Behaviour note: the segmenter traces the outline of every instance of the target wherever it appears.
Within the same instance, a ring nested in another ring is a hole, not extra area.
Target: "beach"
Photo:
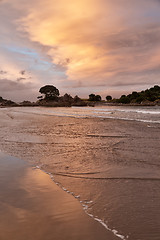
[[[141,117],[139,110],[137,110],[138,115],[137,119],[133,119],[136,113],[130,112],[124,112],[128,115],[123,116],[124,108],[119,114],[110,109],[108,118],[104,118],[105,109],[101,109],[98,117],[89,116],[90,112],[84,113],[85,109],[81,113],[76,109],[66,110],[39,108],[8,108],[0,110],[1,123],[0,134],[0,150],[10,155],[26,161],[27,166],[22,167],[22,171],[18,169],[15,172],[20,174],[19,179],[23,179],[36,198],[41,199],[45,198],[43,191],[47,191],[46,204],[38,202],[39,208],[43,210],[41,214],[35,206],[28,206],[36,212],[33,218],[36,225],[36,216],[38,211],[43,219],[39,226],[44,226],[44,233],[32,238],[37,239],[46,232],[46,239],[102,239],[159,240],[160,234],[160,205],[159,201],[160,197],[159,189],[160,185],[160,125],[158,121],[158,113],[156,108],[152,111],[155,117],[152,121],[151,113],[143,113],[146,109],[142,111],[144,118]],[[50,217],[46,213],[50,209],[46,206],[54,206],[59,203],[61,198],[64,200],[60,205],[65,207],[66,201],[69,205],[63,209],[64,211],[59,223],[54,215],[56,211],[60,216],[59,207],[52,209],[53,213],[52,223]],[[53,233],[52,225],[58,226],[62,231],[66,229],[66,234],[73,230],[73,223],[77,225],[72,237],[65,237],[65,234],[58,238],[51,237]],[[21,234],[25,234],[27,224],[22,221]],[[31,187],[32,183],[36,185],[41,185],[41,191],[39,192]],[[9,235],[3,232],[2,240],[9,239]],[[69,209],[69,214],[64,215],[66,209]],[[15,240],[25,238],[20,235]],[[8,212],[8,218],[10,218],[12,212]],[[12,190],[12,197],[16,195]],[[30,236],[33,230],[34,228],[29,231]],[[17,225],[15,220],[14,230]],[[66,221],[69,226],[64,225]],[[43,196],[38,197],[40,193]],[[75,116],[72,112],[76,112]],[[43,176],[46,180],[42,180]]]
[[[57,240],[62,239],[88,239],[95,240],[99,238],[102,239],[118,239],[113,237],[111,233],[106,231],[101,224],[93,220],[83,212],[79,203],[70,195],[61,190],[57,185],[52,182],[50,176],[36,168],[34,168],[28,165],[22,160],[0,153],[0,186],[1,190],[0,207],[0,240],[7,240],[11,239],[16,240],[26,240],[30,239],[32,240],[53,239]]]

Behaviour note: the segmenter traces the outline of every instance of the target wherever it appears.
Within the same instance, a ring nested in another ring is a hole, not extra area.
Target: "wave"
[[[109,135],[95,134],[88,134],[85,136],[89,137],[102,138],[124,138],[128,136],[113,135]]]
[[[93,111],[99,113],[99,112],[101,113],[105,113],[109,114],[107,113],[120,112],[135,113],[150,114],[160,114],[160,108],[158,107],[154,108],[156,107],[148,108],[144,107],[143,109],[139,109],[143,107],[140,107],[136,109],[137,108],[133,106],[132,109],[130,106],[130,108],[126,106],[122,106],[124,107],[120,106],[119,107],[117,106],[113,108],[108,107],[110,108],[105,107],[107,108],[100,107],[102,108],[94,108]]]
[[[95,110],[96,113],[113,114],[115,112],[122,112],[131,113],[135,113],[150,114],[154,114],[155,115],[160,114],[160,111],[153,111],[139,110],[127,110],[115,109],[117,110],[113,109],[112,112],[109,112],[106,110],[107,111]]]
[[[74,174],[62,173],[58,172],[60,173],[53,173],[54,175],[66,177],[73,178],[78,178],[92,180],[117,180],[115,181],[120,180],[133,180],[148,181],[160,181],[160,178],[153,178],[155,177],[151,178],[153,177],[148,178],[146,177],[147,178],[141,177],[91,177],[81,176],[82,174],[78,173],[80,174]],[[88,174],[96,174],[94,173],[87,173]],[[84,174],[85,174],[84,172],[83,175]]]
[[[133,118],[131,118],[125,117],[127,118],[121,117],[107,117],[107,118],[120,120],[135,121],[149,123],[158,123],[159,125],[160,121],[158,120],[159,121],[155,120],[143,119],[134,118],[136,119]]]
[[[70,117],[77,118],[83,118],[81,119],[90,118],[113,119],[119,120],[136,121],[148,123],[160,123],[160,121],[158,117],[159,114],[160,116],[160,110],[158,107],[156,111],[152,109],[148,110],[144,109],[123,109],[125,108],[124,106],[121,110],[120,107],[111,108],[107,107],[105,108],[101,107],[97,108],[83,107],[60,108],[56,109],[52,108],[36,107],[34,108],[20,108],[12,109],[13,112],[25,113],[30,114],[46,116]]]
[[[63,186],[62,185],[61,183],[55,181],[54,176],[55,175],[57,174],[53,174],[49,172],[47,172],[43,170],[38,166],[35,167],[37,168],[49,175],[52,181],[64,191],[68,193],[69,194],[70,194],[76,199],[79,201],[84,211],[88,216],[92,218],[96,221],[98,222],[109,231],[113,233],[114,235],[123,240],[127,240],[128,238],[128,236],[125,237],[124,235],[120,234],[119,233],[116,229],[113,229],[108,226],[105,221],[104,221],[96,216],[93,215],[88,212],[89,204],[93,204],[93,201],[92,200],[86,201],[86,200],[84,201],[80,200],[80,195],[76,195],[72,192],[67,189]]]

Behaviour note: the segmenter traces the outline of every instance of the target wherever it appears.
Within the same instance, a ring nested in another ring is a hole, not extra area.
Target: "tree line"
[[[72,106],[94,106],[95,101],[96,102],[100,102],[102,101],[102,97],[93,93],[89,94],[88,99],[82,99],[77,96],[73,97],[69,94],[67,94],[67,93],[62,96],[60,96],[60,92],[59,91],[55,86],[51,85],[45,85],[39,89],[39,91],[42,95],[37,97],[39,101],[32,103],[29,101],[23,101],[20,105],[23,106],[36,106],[43,105],[50,106],[48,105],[55,106],[61,106],[65,107]],[[110,103],[119,103],[126,104],[135,103],[139,104],[144,102],[151,102],[160,103],[160,86],[156,85],[155,86],[145,90],[138,92],[134,91],[131,93],[127,95],[123,95],[118,99],[112,99],[112,96],[108,95],[106,97],[106,101]],[[2,99],[4,98],[0,97],[0,105],[3,106],[17,106],[18,104],[10,100]]]
[[[149,89],[144,90],[140,92],[133,91],[133,92],[127,95],[122,95],[120,98],[116,99],[112,99],[112,96],[108,95],[106,96],[106,100],[107,102],[120,103],[126,104],[129,103],[141,103],[147,101],[152,102],[160,100],[160,86],[156,85],[153,87],[152,87]],[[83,101],[77,96],[76,95],[73,99],[72,96],[66,93],[64,96],[60,97],[59,96],[59,90],[55,87],[52,85],[46,85],[42,87],[41,87],[39,91],[40,93],[44,95],[44,97],[42,96],[38,96],[39,100],[54,101],[58,101],[74,103],[74,102],[77,103]],[[88,102],[89,101],[93,102],[102,101],[102,97],[93,93],[91,93],[88,98]]]
[[[125,103],[123,104],[132,103],[140,103],[148,101],[151,102],[159,101],[160,99],[160,86],[156,85],[153,87],[152,87],[149,89],[144,90],[140,92],[133,91],[132,93],[127,95],[123,95],[118,99],[115,101],[118,103]]]
[[[160,100],[160,86],[156,85],[153,87],[152,87],[149,89],[144,90],[140,92],[133,91],[133,92],[127,95],[123,95],[118,99],[112,99],[112,96],[108,95],[106,96],[106,100],[107,102],[120,103],[126,104],[129,103],[141,103],[147,101],[152,102]],[[75,103],[73,102],[78,102],[83,101],[77,96],[76,95],[73,99],[72,96],[66,93],[64,96],[60,97],[59,96],[59,90],[55,87],[52,85],[47,85],[40,88],[39,92],[45,96],[38,96],[39,100],[54,101],[61,101],[70,102]],[[88,102],[89,101],[93,102],[102,101],[102,97],[93,93],[91,93],[88,98]]]
[[[133,103],[137,103],[139,104],[143,102],[151,102],[160,101],[160,86],[156,85],[153,87],[152,87],[149,89],[144,90],[140,92],[133,91],[133,92],[127,95],[123,95],[118,99],[112,99],[112,96],[108,95],[106,96],[106,100],[107,102],[118,103],[126,104]],[[89,97],[89,101],[101,101],[101,99],[102,99],[100,95],[90,94]]]
[[[41,87],[39,91],[42,95],[37,97],[40,105],[48,105],[49,103],[55,106],[62,106],[66,107],[71,106],[85,106],[86,104],[83,100],[76,95],[77,96],[73,97],[69,94],[66,93],[62,96],[61,97],[59,91],[55,86],[51,85],[46,85],[42,87]]]

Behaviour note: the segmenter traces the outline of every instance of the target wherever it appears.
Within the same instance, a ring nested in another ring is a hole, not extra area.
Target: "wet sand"
[[[1,191],[0,198],[0,240],[29,240],[54,240],[78,240],[85,239],[89,240],[104,239],[118,239],[110,234],[112,233],[106,231],[100,224],[92,219],[84,213],[78,201],[71,196],[60,189],[50,178],[47,174],[38,169],[32,167],[28,165],[22,160],[0,153],[0,187]]]
[[[100,219],[110,228],[108,230],[104,228],[107,234],[110,233],[109,240],[113,239],[116,235],[120,234],[123,239],[134,240],[159,240],[160,236],[160,173],[160,124],[149,122],[126,121],[114,119],[92,118],[85,119],[44,115],[43,108],[41,114],[29,113],[24,113],[25,109],[21,108],[19,112],[14,109],[1,109],[0,114],[0,150],[14,156],[27,160],[30,164],[37,165],[42,169],[53,174],[55,182],[59,182],[59,187],[74,193],[74,196],[81,195],[76,201],[81,203],[80,208],[90,214],[95,218]],[[87,231],[91,233],[92,229],[87,227]],[[44,111],[50,111],[48,108]],[[89,239],[85,237],[81,239]]]

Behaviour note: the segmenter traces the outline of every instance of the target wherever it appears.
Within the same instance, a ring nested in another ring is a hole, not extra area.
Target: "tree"
[[[73,99],[74,103],[81,102],[82,100],[76,95]]]
[[[130,98],[128,96],[124,95],[122,95],[119,100],[120,103],[124,103],[125,104],[130,103]]]
[[[135,91],[133,91],[132,94],[133,99],[137,99],[135,98],[139,97],[139,93]]]
[[[38,96],[37,98],[41,100],[43,97],[44,96]]]
[[[143,95],[140,95],[140,96],[136,98],[136,103],[140,103],[144,101],[145,99]]]
[[[156,85],[155,84],[154,89],[155,91],[160,92],[160,86]]]
[[[90,94],[89,97],[89,101],[95,101],[95,94]]]
[[[111,101],[112,100],[112,96],[108,95],[107,97],[106,95],[106,99],[107,101]]]
[[[39,91],[40,93],[45,95],[44,99],[47,100],[57,100],[57,99],[59,95],[59,90],[55,87],[52,85],[46,85],[42,87],[41,87]]]
[[[3,102],[4,100],[0,95],[0,102]]]
[[[72,96],[66,93],[63,97],[63,101],[66,102],[72,102],[73,100]]]
[[[123,104],[130,103],[141,103],[146,101],[149,102],[147,101],[154,102],[159,102],[160,96],[160,86],[156,85],[155,86],[150,88],[151,89],[142,90],[144,91],[138,92],[134,91],[126,96],[127,95],[123,95],[118,99],[117,100],[118,103],[125,103]]]
[[[100,95],[96,95],[95,97],[95,101],[101,101],[101,96]]]
[[[101,101],[101,96],[100,95],[90,94],[89,97],[89,101]]]

